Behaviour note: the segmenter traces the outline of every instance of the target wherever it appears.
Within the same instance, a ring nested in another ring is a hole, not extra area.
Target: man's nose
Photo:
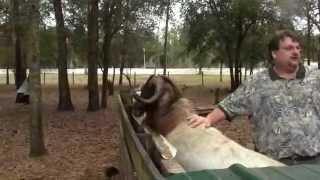
[[[300,48],[293,48],[293,52],[295,55],[299,55],[301,50]]]

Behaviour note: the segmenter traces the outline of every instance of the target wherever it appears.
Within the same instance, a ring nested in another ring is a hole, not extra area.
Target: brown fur
[[[192,114],[194,114],[193,107],[192,103],[187,99],[183,98],[180,98],[174,103],[170,106],[170,111],[166,114],[160,118],[156,119],[157,120],[153,123],[157,124],[157,128],[156,131],[161,134],[165,136],[171,132],[172,130],[176,128],[178,124],[179,124],[183,121],[186,121],[188,116],[189,117]]]
[[[155,87],[154,83],[158,80],[156,79],[160,77],[163,82],[163,92],[160,96],[158,100],[151,104],[144,104],[138,102],[133,106],[138,107],[148,114],[147,115],[144,123],[156,132],[162,134],[166,134],[173,127],[175,127],[174,122],[167,122],[162,118],[172,111],[171,106],[178,100],[182,97],[182,93],[178,88],[168,77],[164,76],[154,76],[154,75],[150,77],[142,88],[141,93],[141,97],[146,98],[150,98],[154,93]]]

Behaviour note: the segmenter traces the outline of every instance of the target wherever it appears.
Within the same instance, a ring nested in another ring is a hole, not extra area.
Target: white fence
[[[135,74],[139,75],[163,74],[163,69],[161,68],[156,69],[152,68],[134,68],[128,69],[130,68],[124,68],[124,73],[128,74],[132,74],[137,73]],[[177,75],[187,75],[198,74],[200,69],[196,68],[167,68],[167,73]],[[220,68],[202,68],[202,70],[204,74],[213,75],[219,75],[220,73]],[[85,74],[87,73],[87,69],[83,68],[77,68],[73,69],[68,69],[68,73],[71,74]],[[51,69],[41,69],[41,72],[56,74],[58,73],[58,69],[57,68],[53,68]],[[223,68],[222,73],[224,75],[229,75],[229,68]],[[264,68],[254,68],[254,73],[261,71]],[[2,74],[6,74],[6,69],[0,69],[0,75]],[[312,62],[310,67],[316,67],[318,66],[316,62]],[[108,70],[108,74],[113,74],[113,68],[109,68]],[[120,74],[120,68],[116,68],[115,70],[115,74]],[[100,68],[98,70],[97,68],[98,74],[102,74],[102,72]],[[9,74],[13,74],[13,69],[9,69]],[[245,69],[243,67],[242,71],[243,73]],[[305,65],[307,65],[306,62]]]
[[[145,68],[134,68],[128,69],[130,68],[124,68],[124,73],[128,74],[132,74],[137,73],[135,74],[140,75],[163,74],[163,69],[160,68],[155,70],[156,69],[149,68],[143,69]],[[189,75],[196,74],[200,73],[198,68],[168,68],[166,72],[170,74],[181,75]],[[203,68],[202,70],[204,74],[217,75],[221,74],[220,73],[220,68]],[[85,74],[87,73],[87,69],[82,68],[78,68],[76,69],[68,69],[68,74]],[[58,73],[58,69],[41,69],[41,72],[56,74]],[[229,75],[229,68],[223,68],[223,75]],[[0,74],[6,74],[6,69],[0,69]],[[113,74],[113,70],[114,69],[110,68],[108,70],[108,74]],[[120,74],[120,70],[121,69],[117,68],[115,70],[115,74]],[[9,74],[13,74],[14,73],[13,69],[9,69]],[[102,74],[102,73],[101,69],[98,69],[98,74]],[[262,69],[256,69],[255,68],[254,73],[261,70]]]

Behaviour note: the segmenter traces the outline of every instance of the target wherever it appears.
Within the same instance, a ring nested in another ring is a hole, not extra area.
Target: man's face
[[[285,37],[284,39],[280,40],[279,45],[279,49],[271,52],[274,60],[275,67],[282,72],[291,73],[295,72],[298,67],[300,61],[301,53],[301,48],[299,42],[295,41],[294,41],[289,37]]]

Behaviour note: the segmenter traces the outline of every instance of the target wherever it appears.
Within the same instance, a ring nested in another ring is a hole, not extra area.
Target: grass
[[[202,86],[202,76],[200,75],[172,75],[172,73],[169,77],[176,83],[179,85],[196,86]],[[220,87],[225,88],[229,87],[229,76],[223,76],[222,78],[222,82],[220,81],[220,77],[217,75],[205,75],[204,74],[203,79],[204,86],[209,87]],[[41,74],[41,83],[44,85],[57,85],[58,83],[58,75],[54,73],[48,73],[44,74]],[[77,74],[75,75],[69,75],[68,77],[70,86],[71,85],[86,85],[87,83],[87,75],[83,74]],[[131,77],[132,84],[139,85],[143,84],[149,76],[150,75],[138,75],[134,78],[133,74]],[[4,74],[0,74],[0,85],[5,85],[6,83],[6,75]],[[9,84],[14,84],[14,76],[10,73],[9,80]],[[102,82],[102,75],[98,75],[98,82],[101,86]],[[118,84],[119,78],[118,74],[117,76],[116,74],[115,80],[115,84]],[[123,83],[127,85],[128,83],[127,79],[124,76],[123,81]],[[112,76],[109,75],[110,80]]]

